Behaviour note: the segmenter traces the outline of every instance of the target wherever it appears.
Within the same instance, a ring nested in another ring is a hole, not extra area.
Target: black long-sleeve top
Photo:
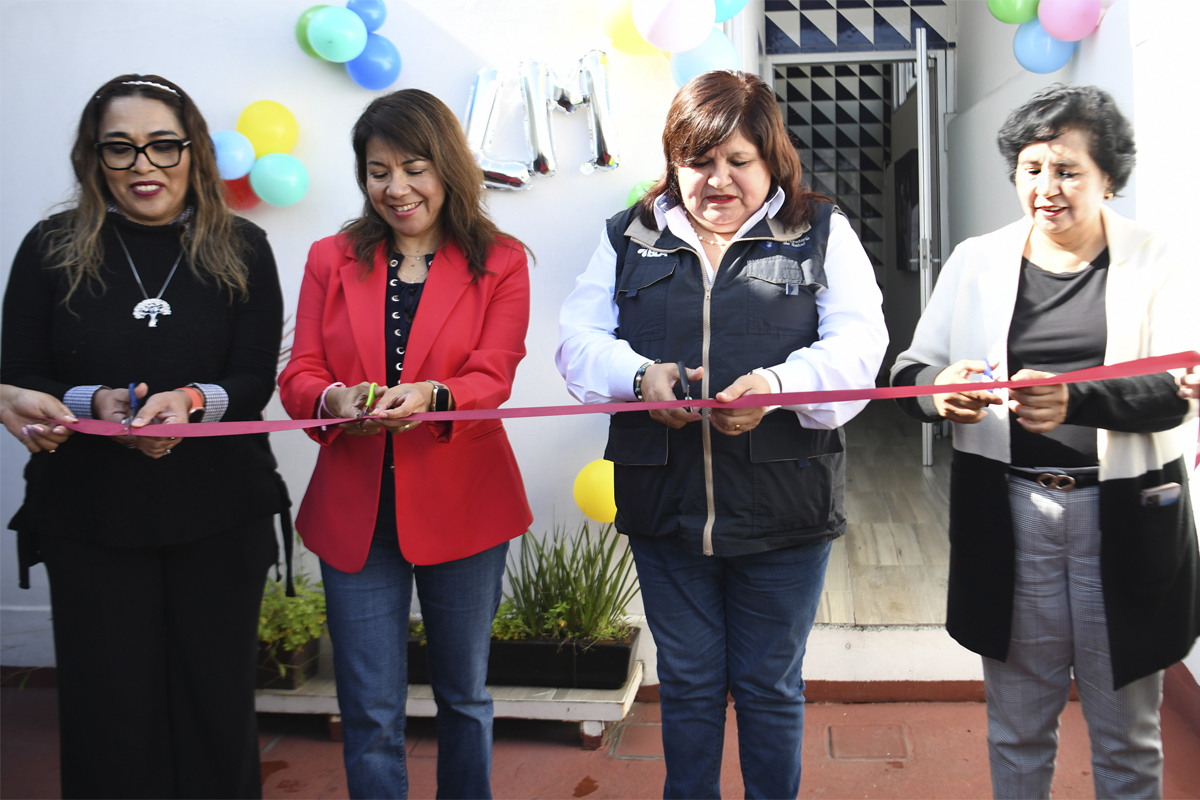
[[[264,231],[239,217],[238,232],[245,242],[250,285],[248,296],[232,299],[210,279],[200,280],[190,268],[186,254],[163,296],[172,308],[152,329],[146,319],[134,319],[133,308],[144,298],[114,232],[118,228],[150,296],[157,295],[182,247],[180,226],[143,226],[110,212],[103,230],[103,289],[81,285],[66,304],[68,280],[65,271],[48,267],[44,259],[45,233],[65,221],[59,214],[36,226],[26,237],[14,260],[4,301],[0,381],[62,397],[71,387],[98,384],[120,389],[132,382],[147,382],[150,395],[194,383],[218,384],[227,392],[229,404],[222,420],[258,420],[273,390],[282,330],[282,300],[275,263]],[[25,504],[11,526],[26,534],[86,540],[118,547],[159,546],[190,541],[281,511],[288,502],[266,434],[182,440],[170,456],[155,460],[106,437],[75,433],[54,453],[35,453],[28,466]]]

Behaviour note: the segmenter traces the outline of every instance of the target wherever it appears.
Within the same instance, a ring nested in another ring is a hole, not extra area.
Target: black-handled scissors
[[[684,362],[679,360],[677,367],[679,375],[680,385],[683,396],[681,399],[686,400],[691,400],[689,383],[687,376],[688,372]],[[684,407],[684,411],[691,413],[692,407]]]

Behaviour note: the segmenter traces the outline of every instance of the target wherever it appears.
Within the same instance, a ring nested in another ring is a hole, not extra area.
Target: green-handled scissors
[[[361,420],[370,413],[371,409],[375,402],[376,392],[377,388],[379,388],[377,383],[371,382],[364,407],[357,415],[357,418]]]

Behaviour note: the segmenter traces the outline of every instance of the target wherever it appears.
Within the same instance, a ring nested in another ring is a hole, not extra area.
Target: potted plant
[[[493,624],[488,677],[488,684],[609,689],[621,688],[632,672],[640,629],[625,622],[627,606],[639,590],[630,551],[624,547],[618,556],[620,538],[609,523],[593,534],[586,520],[573,536],[558,528],[544,543],[527,532],[522,538],[519,559],[511,554],[507,572],[512,589],[501,604]],[[410,627],[409,662],[410,683],[428,682],[423,625],[415,621]]]
[[[301,574],[295,578],[295,597],[287,597],[283,582],[269,581],[264,592],[259,621],[259,658],[256,682],[258,688],[295,689],[317,673],[321,638],[326,620],[326,602],[321,583],[311,584],[307,576]]]

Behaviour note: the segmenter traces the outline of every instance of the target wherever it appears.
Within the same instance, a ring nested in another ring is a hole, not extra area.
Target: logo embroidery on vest
[[[667,253],[659,252],[640,247],[637,252],[640,256],[648,258],[665,257],[668,255]]]
[[[797,239],[782,243],[782,246],[787,248],[800,249],[811,246],[809,234],[808,236],[807,234]]]

